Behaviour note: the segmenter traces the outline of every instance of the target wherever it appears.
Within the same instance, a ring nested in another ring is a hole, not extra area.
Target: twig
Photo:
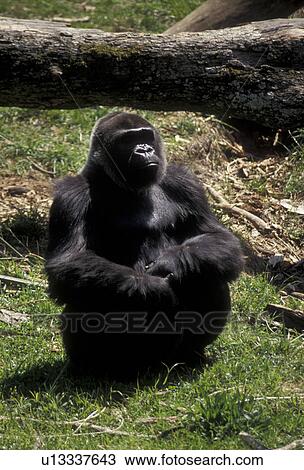
[[[2,281],[7,284],[11,284],[19,286],[28,286],[41,287],[45,288],[47,285],[47,283],[43,282],[38,282],[26,279],[19,278],[5,275],[0,275],[0,282]]]
[[[265,400],[269,401],[276,400],[291,400],[296,398],[297,399],[304,399],[304,395],[296,395],[294,396],[270,396],[252,397],[253,401],[261,401]],[[244,401],[251,401],[251,398],[249,398]]]
[[[118,435],[139,438],[155,439],[161,437],[158,435],[150,435],[134,433],[122,432],[124,431],[118,431],[112,430],[108,428],[101,428],[101,430],[100,431],[96,430],[97,431],[88,432],[73,434],[51,434],[46,436],[49,437],[60,437],[71,438],[77,436],[94,436],[99,434],[103,434]]]
[[[71,23],[82,22],[86,22],[90,21],[90,17],[88,16],[71,18],[67,18],[56,16],[54,16],[51,20],[55,22],[64,23],[65,26],[69,26]]]
[[[124,436],[131,436],[141,438],[156,438],[160,436],[156,435],[150,435],[135,433],[130,433],[126,431],[122,431],[118,429],[113,429],[106,427],[99,426],[85,421],[90,418],[88,417],[84,420],[74,421],[68,421],[56,422],[53,424],[68,425],[74,425],[79,426],[80,422],[84,426],[93,430],[92,432],[86,433],[78,433],[75,435],[85,435],[106,434]],[[13,418],[15,420],[29,420],[42,423],[44,421],[41,419],[18,416]],[[8,416],[0,416],[0,420],[8,420],[11,418]],[[95,417],[94,413],[89,417]],[[59,436],[57,433],[51,436]],[[60,436],[65,436],[65,434],[60,434]]]
[[[44,258],[36,253],[30,252],[25,257],[27,260],[30,257],[36,258],[42,261],[44,261]]]
[[[273,304],[268,304],[266,308],[266,312],[267,312],[276,319],[280,321],[284,324],[286,328],[296,329],[298,331],[302,333],[304,330],[304,312],[297,310],[292,309],[281,305]]]
[[[31,165],[39,171],[50,176],[55,176],[55,173],[51,171],[47,170],[43,168],[35,162],[28,156],[26,158],[28,162],[32,164]],[[26,153],[28,153],[28,149],[27,149],[22,146],[17,144],[9,139],[5,136],[1,134],[0,133],[0,138],[1,138],[7,142],[11,145],[12,145],[16,148],[22,150]]]
[[[90,429],[97,433],[114,435],[123,436],[134,436],[140,438],[147,438],[156,437],[158,436],[144,435],[146,434],[131,433],[117,429],[113,429],[106,427],[99,426],[91,423],[85,422],[83,422],[81,426],[81,427],[85,427]],[[81,434],[83,433],[79,433],[77,434]]]
[[[49,176],[55,177],[55,173],[53,171],[47,170],[45,169],[35,162],[28,157],[27,158],[27,159],[32,166],[38,171]]]
[[[17,242],[21,244],[24,249],[25,247],[25,251],[26,249],[29,254],[30,252],[30,251],[28,247],[17,237],[13,231],[10,228],[6,230],[10,231],[9,232],[14,238]]]
[[[13,325],[28,321],[30,320],[30,316],[24,313],[21,313],[8,310],[4,309],[0,309],[0,322],[2,322],[9,325]]]
[[[304,293],[298,292],[290,292],[290,294],[287,294],[294,297],[300,300],[303,300],[304,302]]]
[[[234,205],[230,204],[226,199],[210,186],[205,184],[205,186],[209,193],[217,203],[216,202],[216,207],[223,209],[225,211],[242,216],[252,223],[252,225],[260,231],[264,232],[268,232],[272,229],[267,223],[257,216],[253,214],[246,210]]]
[[[99,416],[100,414],[101,413],[96,410],[91,413],[85,418],[82,420],[75,421],[74,423],[70,423],[76,425],[77,427],[74,432],[75,433],[77,433],[79,431],[83,424]],[[105,406],[102,411],[103,413],[106,409],[106,408]]]
[[[304,438],[302,439],[296,440],[292,442],[291,443],[277,449],[278,450],[292,450],[302,448],[304,448]]]
[[[16,254],[19,256],[17,257],[23,258],[23,255],[15,248],[1,236],[0,237],[0,242],[4,244],[5,245]]]

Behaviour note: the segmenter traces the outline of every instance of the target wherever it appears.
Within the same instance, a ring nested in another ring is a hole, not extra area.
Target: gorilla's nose
[[[158,159],[155,153],[155,150],[151,145],[147,144],[137,144],[134,149],[130,157],[129,163],[134,165],[134,164],[139,167],[153,166],[157,166],[158,164]]]
[[[147,144],[137,144],[133,152],[135,156],[137,155],[142,158],[147,159],[153,159],[151,158],[155,155],[155,151],[153,147]]]

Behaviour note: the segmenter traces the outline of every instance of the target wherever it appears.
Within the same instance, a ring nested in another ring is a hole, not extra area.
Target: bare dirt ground
[[[52,200],[52,180],[44,176],[37,172],[34,171],[25,176],[2,176],[0,182],[0,221],[13,217],[17,213],[28,210],[33,208],[39,210],[43,214],[47,214]]]

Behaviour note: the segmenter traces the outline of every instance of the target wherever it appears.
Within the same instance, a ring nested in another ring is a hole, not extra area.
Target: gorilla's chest
[[[164,197],[158,194],[157,197],[149,199],[148,201],[138,201],[137,205],[133,202],[126,204],[122,202],[121,207],[114,207],[110,210],[105,211],[101,214],[94,211],[90,214],[91,222],[88,226],[93,227],[88,236],[88,241],[89,247],[99,255],[118,263],[133,266],[137,264],[143,265],[152,261],[160,254],[161,250],[176,243],[176,229],[179,219],[179,214],[174,205]]]

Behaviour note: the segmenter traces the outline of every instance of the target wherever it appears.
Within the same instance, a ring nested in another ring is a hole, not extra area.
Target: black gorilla
[[[73,370],[81,373],[131,375],[148,366],[166,363],[191,361],[202,353],[204,346],[212,342],[223,328],[230,310],[229,281],[236,279],[242,268],[242,252],[237,238],[221,225],[211,211],[199,182],[193,174],[181,165],[172,164],[167,167],[162,142],[157,130],[141,117],[127,113],[113,113],[98,121],[92,133],[88,161],[78,176],[65,178],[58,183],[50,214],[49,237],[46,265],[50,296],[66,307],[62,315],[62,332],[65,348]]]

